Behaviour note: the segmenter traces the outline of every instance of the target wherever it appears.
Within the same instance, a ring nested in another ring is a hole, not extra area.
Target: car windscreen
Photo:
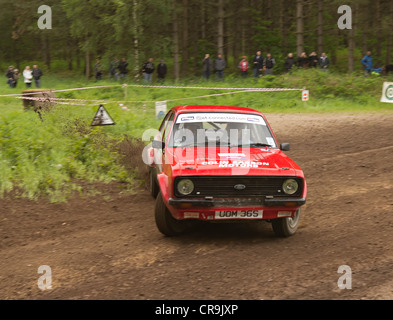
[[[177,116],[169,141],[169,147],[185,147],[208,146],[223,146],[236,147],[240,146],[247,147],[266,147],[277,148],[276,142],[263,117],[259,115],[239,113],[224,113],[213,112],[209,113],[183,113]]]

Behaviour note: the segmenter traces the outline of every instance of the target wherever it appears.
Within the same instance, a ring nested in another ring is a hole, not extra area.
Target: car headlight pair
[[[283,192],[289,195],[293,195],[294,194],[298,191],[299,185],[297,181],[293,179],[289,179],[285,180],[282,186]]]
[[[183,179],[178,182],[177,187],[178,192],[182,195],[187,195],[191,194],[194,190],[194,183],[189,179]]]
[[[178,182],[177,187],[178,192],[182,195],[190,195],[194,190],[194,183],[189,179],[183,179]],[[295,194],[298,190],[299,189],[299,185],[297,181],[293,179],[289,179],[285,180],[282,186],[282,188],[285,194],[291,195]]]

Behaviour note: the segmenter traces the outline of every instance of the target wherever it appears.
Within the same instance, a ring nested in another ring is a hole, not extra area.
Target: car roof
[[[256,110],[244,107],[228,106],[206,105],[189,105],[185,106],[177,106],[172,108],[172,110],[176,112],[177,114],[181,113],[192,112],[220,112],[241,113],[248,113],[262,115],[262,113]]]

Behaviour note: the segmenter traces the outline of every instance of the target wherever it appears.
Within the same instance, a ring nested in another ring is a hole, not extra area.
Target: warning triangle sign
[[[95,116],[91,125],[92,126],[100,126],[111,125],[115,125],[115,123],[106,110],[103,105],[100,105],[100,106]]]

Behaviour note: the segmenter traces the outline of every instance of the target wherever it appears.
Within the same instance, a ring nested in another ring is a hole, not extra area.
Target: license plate
[[[223,219],[262,219],[263,217],[263,210],[224,210],[222,211],[216,211],[215,214],[215,218],[216,220]]]

